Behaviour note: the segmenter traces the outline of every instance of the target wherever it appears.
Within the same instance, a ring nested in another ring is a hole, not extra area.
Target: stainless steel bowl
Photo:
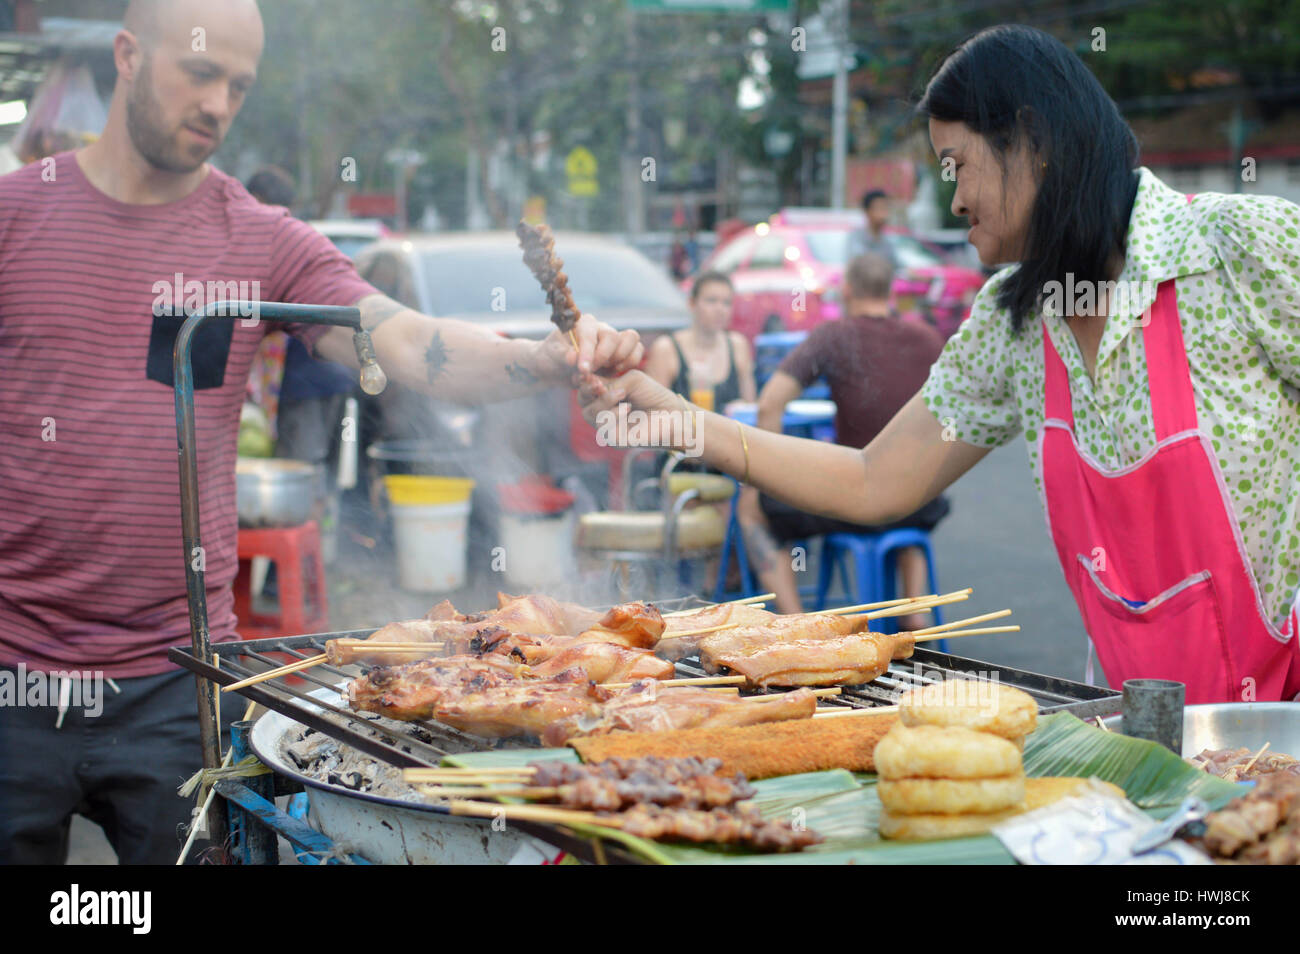
[[[1195,755],[1206,749],[1246,748],[1256,751],[1266,742],[1270,743],[1269,751],[1300,758],[1300,704],[1285,702],[1259,702],[1192,705],[1185,707],[1182,754],[1186,757]],[[1116,732],[1120,731],[1121,717],[1117,715],[1103,720],[1107,727]]]
[[[310,518],[320,482],[320,467],[306,462],[286,459],[239,457],[236,466],[237,507],[240,526],[251,528],[283,527],[301,525]]]

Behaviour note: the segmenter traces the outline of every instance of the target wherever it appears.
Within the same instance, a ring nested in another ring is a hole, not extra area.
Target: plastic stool
[[[881,602],[896,599],[896,551],[908,547],[921,547],[927,562],[928,585],[931,592],[938,593],[930,536],[926,531],[914,528],[904,528],[876,534],[832,533],[824,536],[816,599],[817,609],[824,609],[835,571],[839,568],[843,585],[853,604]],[[897,633],[895,618],[883,617],[878,622],[885,633]],[[933,626],[943,622],[940,607],[932,609]],[[940,640],[936,647],[946,653],[946,640]],[[851,578],[849,563],[851,557],[856,572]]]
[[[738,518],[738,501],[741,488],[739,482],[734,481],[735,489],[730,500],[728,522],[720,556],[719,569],[713,596],[714,602],[721,602],[758,595],[759,591],[756,577],[750,565]],[[736,558],[739,573],[741,590],[737,592],[728,591],[726,586],[733,552]]]
[[[251,639],[301,635],[328,631],[328,606],[319,529],[314,521],[294,527],[271,529],[240,529],[238,535],[239,570],[233,587],[235,609],[238,619],[237,630],[243,639]],[[276,565],[279,597],[279,612],[275,614],[258,614],[253,611],[251,588],[251,564],[254,557],[266,557]]]

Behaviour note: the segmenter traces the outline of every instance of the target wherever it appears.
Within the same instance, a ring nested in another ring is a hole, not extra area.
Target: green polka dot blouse
[[[1200,427],[1211,439],[1254,574],[1274,626],[1284,625],[1300,587],[1300,207],[1275,196],[1200,193],[1191,204],[1143,167],[1127,236],[1127,260],[1117,283],[1132,293],[1114,298],[1090,379],[1079,348],[1060,312],[1071,292],[1044,298],[1041,321],[1028,321],[1019,337],[1011,336],[1009,316],[995,304],[996,291],[1015,265],[994,274],[977,296],[970,315],[943,350],[922,391],[926,404],[952,436],[976,446],[993,448],[1022,434],[1041,501],[1043,488],[1037,441],[1044,419],[1044,326],[1069,371],[1078,442],[1099,465],[1110,470],[1137,462],[1156,447],[1141,329],[1160,282],[1174,277]]]

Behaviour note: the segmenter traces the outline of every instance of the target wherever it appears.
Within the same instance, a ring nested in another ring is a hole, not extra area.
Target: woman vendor
[[[1279,198],[1244,194],[1182,195],[1138,164],[1136,138],[1094,76],[1066,46],[1035,28],[999,25],[968,38],[940,63],[919,105],[942,173],[957,181],[951,210],[970,221],[969,239],[986,265],[1010,263],[987,282],[920,390],[869,445],[859,450],[746,428],[719,415],[700,413],[705,460],[799,508],[871,525],[895,520],[930,501],[998,446],[1022,436],[1058,556],[1109,683],[1154,676],[1185,682],[1188,702],[1293,699],[1300,693],[1297,593],[1300,583],[1300,207]],[[683,400],[635,370],[586,394],[589,418],[624,400],[646,410],[683,410]]]

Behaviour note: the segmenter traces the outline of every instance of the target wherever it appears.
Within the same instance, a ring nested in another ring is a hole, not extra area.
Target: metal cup
[[[1183,711],[1185,696],[1185,685],[1178,681],[1139,678],[1123,681],[1121,733],[1125,735],[1157,742],[1181,757],[1183,736]]]

